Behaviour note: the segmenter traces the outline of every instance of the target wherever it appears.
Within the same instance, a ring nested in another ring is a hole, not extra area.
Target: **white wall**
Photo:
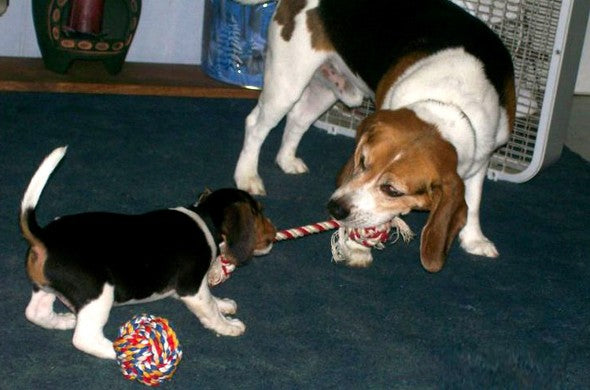
[[[130,48],[127,59],[133,62],[147,62],[193,64],[201,64],[201,48],[204,4],[204,0],[143,0],[140,20],[136,36]]]
[[[195,64],[200,64],[201,54],[202,20],[203,18],[204,0],[143,0],[140,21],[135,37],[127,57],[128,61],[143,62]],[[0,56],[19,57],[41,57],[40,52],[38,48],[32,19],[31,0],[12,0],[6,13],[0,17]]]
[[[583,94],[590,95],[590,19],[589,17],[586,33],[582,56],[578,72],[577,80],[575,88],[575,93],[579,94]]]
[[[11,0],[5,15],[0,17],[0,56],[9,56],[40,57],[40,52],[38,48],[32,18],[31,1],[16,0],[18,1]]]

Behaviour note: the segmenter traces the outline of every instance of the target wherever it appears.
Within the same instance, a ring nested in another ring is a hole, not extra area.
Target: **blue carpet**
[[[246,334],[237,338],[215,337],[179,302],[171,299],[148,304],[114,308],[104,333],[114,339],[118,326],[136,314],[148,313],[169,318],[184,348],[184,358],[167,389],[368,388],[590,388],[590,165],[567,149],[559,161],[525,184],[486,181],[481,215],[484,233],[495,242],[502,256],[495,261],[465,254],[455,242],[444,270],[432,276],[419,266],[419,241],[395,244],[375,254],[374,266],[359,271],[330,263],[329,233],[278,243],[271,253],[236,271],[231,279],[213,290],[214,294],[238,301],[238,316],[247,326]],[[114,362],[97,359],[77,351],[71,344],[72,331],[49,331],[27,322],[23,313],[31,291],[23,268],[26,245],[18,230],[17,217],[21,195],[42,158],[56,146],[69,145],[68,155],[50,180],[37,209],[41,225],[60,215],[95,210],[134,213],[192,203],[204,187],[219,188],[233,185],[233,170],[242,143],[244,119],[256,102],[252,100],[229,100],[54,94],[0,93],[0,306],[4,321],[1,329],[2,389],[124,389],[142,386],[125,380]],[[268,214],[279,228],[292,227],[326,219],[325,203],[333,190],[335,175],[353,149],[353,140],[312,130],[304,137],[299,152],[312,172],[299,176],[285,176],[273,162],[283,132],[277,128],[265,142],[259,167],[269,194],[262,199]],[[416,211],[405,219],[419,233],[427,215]]]

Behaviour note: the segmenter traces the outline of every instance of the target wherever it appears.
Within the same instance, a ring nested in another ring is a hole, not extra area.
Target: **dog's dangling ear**
[[[249,205],[245,203],[238,203],[229,207],[224,217],[222,228],[222,235],[225,242],[226,256],[234,265],[239,265],[247,262],[253,256],[256,241],[256,237],[253,214]]]
[[[197,201],[194,205],[195,206],[196,206],[208,197],[212,192],[212,190],[207,187],[206,187],[203,192],[199,195]]]
[[[454,173],[438,187],[433,190],[431,211],[426,225],[423,229],[421,236],[421,262],[424,268],[430,272],[438,272],[444,265],[448,251],[454,239],[461,229],[465,224],[467,216],[467,207],[464,197],[464,186],[463,182],[458,175]]]

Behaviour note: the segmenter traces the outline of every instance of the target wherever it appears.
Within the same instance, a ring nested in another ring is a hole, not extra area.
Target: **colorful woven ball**
[[[182,351],[175,333],[166,319],[145,314],[136,316],[120,327],[118,337],[113,344],[117,357],[117,361],[125,378],[138,381],[149,386],[156,386],[172,377],[182,357]]]

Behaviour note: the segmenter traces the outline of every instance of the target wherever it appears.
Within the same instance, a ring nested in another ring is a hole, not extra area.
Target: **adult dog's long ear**
[[[454,172],[447,175],[438,186],[434,186],[431,190],[431,201],[430,214],[426,225],[423,229],[421,236],[421,262],[423,267],[430,272],[437,272],[441,270],[444,265],[448,251],[453,240],[465,224],[467,215],[467,207],[464,197],[465,188],[462,179]]]
[[[249,204],[245,203],[237,203],[229,206],[225,214],[221,230],[226,246],[227,251],[226,256],[234,265],[239,265],[246,262],[252,257],[256,242],[255,224],[253,213]]]

